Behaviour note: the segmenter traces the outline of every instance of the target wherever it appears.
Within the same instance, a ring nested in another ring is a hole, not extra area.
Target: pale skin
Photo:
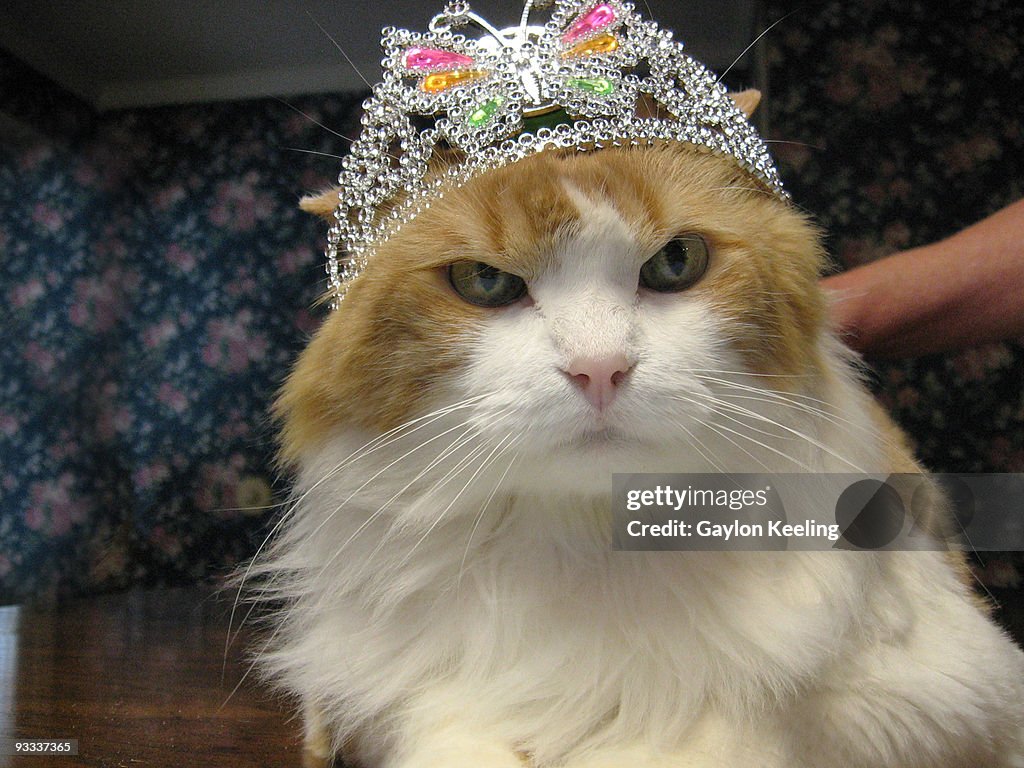
[[[833,294],[832,320],[850,346],[871,357],[909,357],[956,350],[1014,338],[1024,338],[1024,200],[1020,200],[945,240],[899,253],[823,280],[821,285]]]

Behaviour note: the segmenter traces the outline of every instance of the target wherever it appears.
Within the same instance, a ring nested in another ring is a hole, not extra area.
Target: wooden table
[[[249,767],[298,768],[301,764],[298,721],[285,702],[279,701],[245,675],[244,649],[253,637],[245,631],[224,655],[231,595],[218,597],[203,589],[179,589],[100,596],[48,611],[0,607],[0,738],[78,739],[79,756],[0,757],[0,768],[75,768],[82,766],[112,768],[220,768]],[[993,589],[999,620],[1024,642],[1024,592]]]
[[[37,610],[14,607],[0,608],[0,739],[78,739],[78,756],[0,756],[0,768],[68,768],[104,766],[113,768],[266,766],[276,768],[300,767],[299,723],[285,702],[278,701],[246,675],[245,646],[252,636],[244,632],[225,654],[230,596],[216,597],[209,590],[183,589],[108,595],[63,606],[58,610]]]

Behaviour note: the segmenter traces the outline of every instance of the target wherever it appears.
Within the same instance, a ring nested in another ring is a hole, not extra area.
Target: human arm
[[[832,293],[832,321],[850,346],[867,355],[881,357],[915,356],[953,350],[1016,337],[1024,337],[1024,199],[944,240],[897,254],[822,280],[822,286]]]

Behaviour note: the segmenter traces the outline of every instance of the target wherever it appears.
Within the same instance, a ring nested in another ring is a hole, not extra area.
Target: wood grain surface
[[[277,699],[246,674],[245,650],[257,642],[245,628],[225,653],[231,597],[200,589],[140,591],[96,597],[51,610],[0,607],[0,739],[78,739],[78,756],[0,756],[0,768],[163,768],[233,768],[237,766],[289,768],[301,766],[300,723],[288,703]],[[1020,641],[1024,640],[1024,607],[1020,590],[992,590],[997,617]]]
[[[285,768],[301,766],[300,725],[289,706],[246,677],[245,648],[254,641],[247,630],[225,651],[231,596],[214,596],[209,590],[182,589],[107,595],[49,610],[12,607],[0,608],[0,745],[6,739],[78,739],[78,756],[0,756],[3,768],[76,768],[80,766],[116,768],[266,766]]]

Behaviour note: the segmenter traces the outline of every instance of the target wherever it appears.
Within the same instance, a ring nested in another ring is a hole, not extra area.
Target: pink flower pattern
[[[327,187],[337,173],[334,161],[278,149],[290,145],[338,155],[337,138],[275,100],[96,114],[1,51],[0,82],[13,98],[3,109],[37,130],[23,145],[0,142],[0,315],[0,542],[0,602],[147,584],[184,583],[223,574],[254,551],[263,537],[267,513],[238,514],[238,499],[255,499],[253,489],[274,488],[273,445],[266,418],[275,387],[325,310],[313,306],[322,284],[322,224],[296,208],[299,195]],[[296,103],[326,124],[351,134],[360,96],[297,98]]]

